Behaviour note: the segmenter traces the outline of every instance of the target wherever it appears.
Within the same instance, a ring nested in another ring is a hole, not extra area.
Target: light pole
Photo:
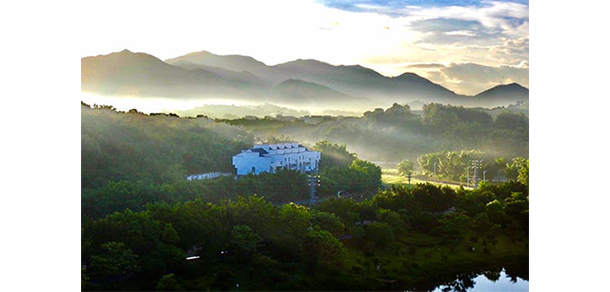
[[[474,169],[474,189],[477,189],[478,187],[478,169],[480,166],[482,162],[482,160],[473,160],[472,162]]]

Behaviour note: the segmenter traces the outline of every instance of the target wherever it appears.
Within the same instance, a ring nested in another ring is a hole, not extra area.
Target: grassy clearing
[[[406,176],[403,176],[398,173],[397,169],[393,168],[382,168],[382,183],[386,185],[405,185],[409,182]],[[415,178],[411,178],[411,184],[424,183],[430,183],[436,185],[443,186],[447,186],[456,189],[461,188],[458,185],[448,184],[440,182],[429,181]],[[470,187],[463,187],[466,189],[473,189]]]

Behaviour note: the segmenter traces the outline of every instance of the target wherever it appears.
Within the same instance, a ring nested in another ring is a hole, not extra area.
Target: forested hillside
[[[81,169],[82,217],[87,218],[100,218],[108,214],[129,209],[133,211],[143,210],[146,204],[164,202],[169,203],[184,202],[197,199],[218,203],[225,200],[256,194],[273,203],[284,203],[307,200],[309,196],[307,175],[290,170],[244,176],[238,179],[231,176],[211,180],[193,181],[186,180],[187,174],[219,171],[234,174],[231,157],[244,149],[250,148],[255,138],[242,128],[202,118],[181,118],[172,114],[143,114],[136,111],[118,112],[109,106],[90,106],[83,104],[81,108],[82,116],[82,154]],[[340,190],[361,196],[373,196],[381,185],[381,169],[370,162],[358,159],[354,153],[347,152],[345,146],[322,141],[313,147],[323,154],[320,177],[325,186],[318,189],[318,196],[325,197],[336,195]]]
[[[230,172],[234,169],[231,164],[231,157],[243,149],[251,147],[253,140],[253,136],[240,128],[221,123],[217,123],[204,117],[190,119],[180,118],[174,115],[146,115],[133,110],[127,113],[120,113],[110,107],[93,107],[83,104],[81,108],[81,178],[82,188],[92,188],[99,187],[110,181],[122,180],[156,182],[170,181],[178,178],[182,179],[188,174],[218,171]]]

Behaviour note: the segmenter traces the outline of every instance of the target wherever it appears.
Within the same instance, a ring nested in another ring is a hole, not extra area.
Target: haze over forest
[[[465,291],[476,286],[485,290],[485,278],[495,290],[529,289],[529,18],[527,0],[473,1],[282,0],[242,1],[181,1],[177,4],[138,0],[121,2],[83,3],[83,44],[81,55],[81,286],[83,291],[129,290],[164,291]],[[501,283],[500,278],[510,278],[512,283]]]

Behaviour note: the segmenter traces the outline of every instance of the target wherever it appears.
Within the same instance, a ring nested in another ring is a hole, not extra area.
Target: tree
[[[399,173],[403,175],[407,175],[413,171],[414,170],[414,166],[413,162],[407,159],[404,160],[403,160],[397,165],[397,169]]]
[[[325,212],[317,211],[313,211],[311,218],[313,225],[318,226],[323,230],[327,230],[328,231],[335,236],[339,236],[343,233],[345,226],[338,217],[334,214]]]
[[[529,168],[529,164],[528,160],[522,157],[516,157],[512,159],[511,163],[507,163],[505,173],[506,173],[506,177],[511,180],[518,180],[519,175],[521,168],[527,168],[527,169],[523,171],[528,173]],[[528,175],[528,174],[524,172],[523,178],[525,180]]]
[[[522,162],[518,171],[517,181],[527,186],[528,184],[529,186],[529,161],[527,158],[526,160]]]
[[[439,219],[438,221],[440,225],[438,229],[440,233],[448,238],[457,240],[467,231],[470,220],[468,216],[464,214],[459,212],[448,214]]]
[[[264,240],[248,226],[244,225],[236,225],[231,232],[232,240],[237,254],[243,257],[250,256],[256,252],[259,244]]]
[[[138,256],[131,251],[123,242],[108,242],[101,245],[101,253],[97,255],[92,255],[90,267],[91,278],[114,287],[116,283],[126,279],[136,272],[140,270],[138,263]]]
[[[350,166],[350,170],[351,169],[356,171],[356,191],[361,193],[372,194],[376,193],[378,189],[381,185],[381,168],[373,163],[365,160],[355,159]]]
[[[490,202],[485,206],[485,210],[490,221],[495,224],[501,224],[505,222],[506,216],[504,209],[504,207],[500,201],[496,200],[495,200],[491,202]]]
[[[316,143],[312,148],[312,150],[320,151],[321,155],[320,164],[319,166],[321,170],[326,168],[333,167],[342,167],[349,166],[356,158],[354,153],[351,153],[346,150],[346,144],[333,144],[327,140],[323,140]]]
[[[374,222],[366,226],[365,232],[365,236],[367,240],[372,241],[376,246],[381,247],[385,247],[394,241],[394,235],[391,228],[388,223],[382,222]]]
[[[380,222],[387,223],[392,229],[394,234],[398,236],[404,234],[405,225],[403,220],[399,213],[387,209],[377,208],[376,209],[375,219]]]
[[[345,251],[342,243],[328,231],[324,230],[313,230],[308,232],[305,239],[305,243],[308,248],[308,256],[314,263],[318,264],[327,269],[334,269],[342,267]]]
[[[180,286],[173,273],[172,273],[165,275],[159,280],[157,285],[156,288],[157,291],[182,291],[185,289]]]
[[[515,114],[509,111],[503,111],[496,117],[495,124],[496,127],[502,129],[508,129],[515,130],[520,132],[528,130],[529,124],[529,119],[525,115],[521,114]]]
[[[181,164],[174,164],[170,166],[165,174],[165,177],[166,181],[174,182],[179,181],[186,180],[187,170],[185,166]]]

